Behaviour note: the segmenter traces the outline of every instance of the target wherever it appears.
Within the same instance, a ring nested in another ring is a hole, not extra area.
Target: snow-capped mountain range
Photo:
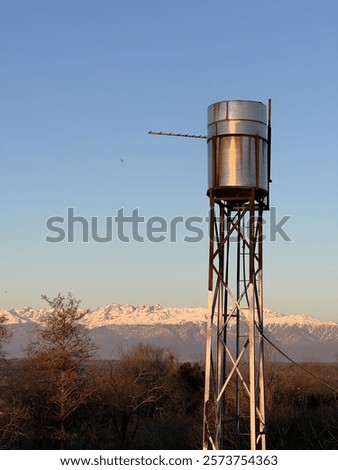
[[[84,319],[83,324],[90,330],[90,334],[98,348],[97,357],[108,359],[113,359],[118,357],[120,351],[138,343],[152,344],[170,348],[180,361],[204,361],[204,356],[207,310],[203,308],[166,308],[157,304],[153,306],[121,304],[111,304],[88,313]],[[266,334],[269,339],[293,359],[297,361],[314,361],[327,362],[338,361],[338,323],[331,321],[321,321],[305,315],[293,316],[282,314],[269,309],[264,309],[264,322]],[[25,307],[19,309],[1,310],[7,317],[7,324],[13,333],[12,341],[4,347],[7,357],[22,357],[24,349],[33,335],[36,326],[43,326],[46,315],[50,314],[49,309]],[[286,360],[277,351],[270,347],[269,354],[271,360]],[[231,329],[229,337],[231,341]]]

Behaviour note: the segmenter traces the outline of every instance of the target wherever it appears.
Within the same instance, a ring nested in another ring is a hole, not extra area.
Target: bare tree
[[[121,353],[120,360],[111,365],[110,373],[105,378],[105,401],[110,410],[110,417],[109,422],[116,439],[116,445],[122,449],[129,449],[138,430],[140,419],[151,416],[157,413],[164,413],[166,403],[174,386],[174,377],[177,369],[175,360],[172,354],[163,348],[140,344],[134,347],[130,351]]]
[[[9,341],[12,335],[5,324],[6,323],[8,319],[6,315],[4,313],[0,312],[0,358],[3,358],[4,356],[3,348],[3,344],[8,341]]]
[[[25,388],[26,401],[30,407],[31,412],[38,425],[41,438],[51,437],[58,442],[62,449],[74,436],[74,427],[77,417],[77,413],[90,399],[93,394],[93,389],[90,381],[88,364],[93,355],[96,348],[92,343],[87,330],[80,322],[89,311],[79,309],[79,302],[69,293],[66,297],[60,294],[52,300],[43,295],[42,297],[50,305],[50,312],[45,319],[44,326],[37,329],[37,339],[29,344],[27,351],[27,358],[23,374],[25,378],[21,383],[21,387]]]
[[[3,345],[12,338],[12,334],[8,329],[5,323],[7,322],[8,318],[4,313],[0,313],[0,379],[0,447],[3,448],[10,447],[14,440],[21,434],[20,423],[23,416],[20,406],[16,406],[13,399],[9,400],[7,399],[9,394],[8,376],[10,373],[11,366],[5,359],[5,354],[3,350]]]
[[[17,446],[18,442],[22,438],[26,436],[25,428],[24,424],[28,417],[27,409],[18,401],[16,396],[12,394],[13,390],[5,389],[0,398],[0,449],[10,449]]]

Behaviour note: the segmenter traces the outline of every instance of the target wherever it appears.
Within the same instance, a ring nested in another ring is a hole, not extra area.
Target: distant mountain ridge
[[[90,330],[90,334],[98,348],[98,357],[102,358],[111,359],[118,357],[119,351],[137,343],[153,344],[171,348],[180,361],[204,361],[205,329],[207,314],[206,308],[185,308],[163,307],[159,304],[147,306],[143,305],[118,304],[114,303],[89,312],[82,323]],[[338,359],[338,323],[331,321],[321,321],[305,315],[287,315],[276,312],[270,309],[264,309],[264,323],[267,336],[287,354],[297,361],[311,361],[330,362]],[[13,332],[13,337],[10,343],[4,348],[9,357],[22,357],[24,349],[34,334],[34,328],[38,325],[43,325],[46,315],[52,314],[49,309],[25,307],[20,309],[0,310],[7,315],[7,324]],[[271,352],[271,360],[285,360],[276,352]],[[230,341],[232,333],[230,329]]]

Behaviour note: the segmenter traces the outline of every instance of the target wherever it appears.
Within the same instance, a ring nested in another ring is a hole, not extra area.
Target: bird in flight
[[[120,158],[120,160],[123,164],[124,163],[124,159]]]

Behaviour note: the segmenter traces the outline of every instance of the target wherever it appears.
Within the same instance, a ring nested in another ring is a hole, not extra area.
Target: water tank
[[[265,104],[255,101],[233,100],[214,103],[208,107],[208,194],[225,199],[246,200],[254,194],[255,199],[259,200],[267,195],[269,186],[268,138],[267,111]]]

